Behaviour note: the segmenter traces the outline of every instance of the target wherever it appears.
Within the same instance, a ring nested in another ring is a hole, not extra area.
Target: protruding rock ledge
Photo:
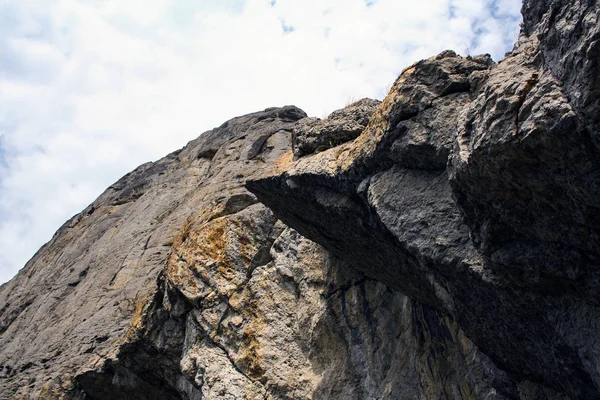
[[[469,337],[500,366],[515,377],[520,376],[545,384],[547,393],[555,390],[568,398],[597,398],[600,389],[600,372],[592,366],[600,356],[594,349],[599,345],[600,314],[598,310],[600,268],[600,221],[597,217],[600,175],[599,156],[592,143],[596,128],[578,116],[578,105],[571,103],[573,81],[564,87],[554,76],[552,67],[543,62],[550,43],[544,41],[547,15],[529,36],[523,35],[514,51],[497,67],[485,57],[463,58],[448,51],[407,68],[372,116],[368,125],[354,141],[285,164],[246,184],[283,221],[338,256],[356,265],[368,276],[395,287],[414,298],[454,315]],[[565,30],[552,37],[554,47],[569,42],[571,23],[552,22]],[[581,15],[565,11],[574,5],[564,3],[552,5],[552,16]],[[594,90],[585,74],[577,87],[585,98]],[[581,29],[598,30],[583,19]]]

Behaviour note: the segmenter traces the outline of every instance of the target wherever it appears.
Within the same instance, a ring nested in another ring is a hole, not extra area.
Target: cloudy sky
[[[353,100],[365,97],[382,98],[403,67],[448,48],[464,54],[490,53],[497,61],[513,46],[520,22],[520,0],[85,0],[0,0],[0,283],[11,278],[64,221],[93,201],[106,187],[139,164],[159,158],[229,118],[273,106],[295,104],[313,116],[323,116]]]

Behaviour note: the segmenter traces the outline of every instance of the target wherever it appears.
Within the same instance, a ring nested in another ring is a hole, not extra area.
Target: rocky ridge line
[[[310,398],[487,399],[594,399],[600,397],[600,344],[598,216],[597,71],[598,6],[595,1],[527,0],[523,6],[524,24],[519,41],[503,61],[495,65],[488,56],[462,58],[449,50],[405,69],[382,103],[364,98],[320,121],[293,107],[274,108],[232,119],[158,162],[145,164],[118,181],[81,213],[69,220],[12,281],[0,287],[0,398],[23,399],[306,399]]]

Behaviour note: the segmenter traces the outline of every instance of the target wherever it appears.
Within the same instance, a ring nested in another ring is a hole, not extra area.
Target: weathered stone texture
[[[294,128],[292,139],[292,147],[294,155],[298,157],[304,155],[322,151],[353,139],[359,136],[367,125],[371,116],[380,103],[380,101],[366,98],[353,103],[343,109],[332,112],[325,120],[314,118],[306,118],[299,121]]]
[[[524,6],[526,23],[520,40],[508,57],[496,66],[479,58],[462,58],[449,51],[405,69],[360,136],[352,142],[291,163],[248,183],[248,187],[285,222],[357,267],[366,274],[455,317],[467,336],[515,381],[498,391],[510,397],[594,399],[600,396],[598,282],[600,260],[598,208],[600,173],[598,152],[593,144],[597,130],[593,113],[586,114],[593,103],[596,76],[588,72],[597,68],[598,60],[575,52],[596,36],[597,4],[528,1]],[[526,15],[534,10],[538,17]]]
[[[567,400],[600,398],[600,169],[598,129],[598,5],[596,1],[525,0],[523,31],[513,51],[497,65],[488,56],[460,57],[450,50],[405,68],[382,103],[365,98],[318,120],[293,107],[274,108],[234,119],[190,142],[186,147],[154,163],[146,163],[114,184],[85,210],[66,223],[13,280],[0,288],[0,398],[23,399],[350,399],[454,399]]]
[[[143,166],[120,180],[83,212],[68,222],[13,281],[1,289],[7,304],[2,312],[2,369],[1,392],[5,398],[128,399],[201,399],[420,398],[503,398],[492,385],[507,379],[469,340],[453,318],[417,302],[360,272],[282,223],[242,185],[264,169],[265,164],[278,166],[291,144],[291,126],[305,114],[289,106],[237,118],[206,134],[161,161]]]

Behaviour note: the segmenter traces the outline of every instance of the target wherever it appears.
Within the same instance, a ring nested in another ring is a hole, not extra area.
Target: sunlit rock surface
[[[232,119],[157,162],[142,165],[107,189],[96,201],[66,223],[12,281],[0,287],[0,399],[520,399],[600,399],[600,180],[598,19],[600,6],[596,1],[525,0],[523,30],[514,50],[496,65],[488,56],[462,57],[449,50],[406,68],[382,102],[364,98],[322,119],[310,118],[297,107],[274,108]]]

